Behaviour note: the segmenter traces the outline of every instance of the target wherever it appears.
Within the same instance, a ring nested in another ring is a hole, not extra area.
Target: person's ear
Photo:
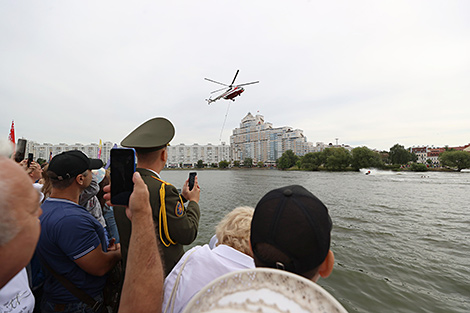
[[[82,185],[83,185],[84,181],[84,175],[82,174],[80,174],[76,176],[75,179],[77,183],[77,184]]]
[[[165,154],[166,152],[166,148],[163,148],[161,151],[160,156],[159,156],[161,160],[161,161],[166,162]]]
[[[322,278],[327,278],[331,273],[333,269],[334,265],[334,255],[332,251],[330,250],[329,249],[327,256],[321,265],[318,272]]]

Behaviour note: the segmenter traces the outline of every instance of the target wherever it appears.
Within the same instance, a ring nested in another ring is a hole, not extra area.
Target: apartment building
[[[411,147],[409,151],[417,156],[417,163],[421,163],[426,164],[430,162],[431,165],[435,167],[439,167],[440,163],[438,158],[440,154],[448,149],[451,149],[459,151],[470,151],[470,144],[462,146],[450,147],[443,147],[439,148],[426,146]]]
[[[249,112],[241,121],[239,128],[235,128],[230,138],[230,153],[232,161],[242,161],[246,158],[251,158],[254,163],[263,162],[266,164],[274,164],[279,157],[287,150],[292,150],[297,156],[302,156],[309,152],[314,152],[315,150],[313,143],[307,141],[307,139],[304,135],[302,130],[293,128],[288,126],[280,127],[273,127],[272,123],[265,122],[263,115],[253,115]]]
[[[93,158],[98,158],[99,148],[99,144],[93,143],[86,145],[80,143],[76,143],[71,145],[64,143],[55,144],[45,143],[41,144],[33,141],[28,141],[26,148],[26,153],[33,153],[35,161],[40,158],[48,161],[52,155],[52,157],[63,152],[71,150],[79,150],[85,153],[88,157]],[[102,143],[101,156],[101,160],[105,163],[107,162],[110,156],[110,150],[113,148],[114,144],[110,141]]]
[[[182,143],[178,145],[170,145],[168,148],[168,157],[167,166],[172,168],[183,167],[194,167],[200,159],[205,164],[219,163],[221,161],[230,161],[230,148],[224,141],[220,145],[212,145],[210,142],[206,145],[200,145],[196,143],[190,145],[186,145]]]
[[[214,145],[210,144],[204,145],[195,144],[191,145],[180,144],[175,146],[168,146],[168,156],[167,167],[194,167],[200,159],[206,164],[218,163],[223,160],[230,161],[230,148],[223,141],[221,145]],[[45,143],[41,144],[33,141],[27,141],[26,153],[33,153],[35,161],[39,158],[48,160],[52,157],[65,151],[74,150],[79,150],[83,152],[90,158],[98,158],[99,148],[99,144],[93,143],[86,145],[79,143],[71,144],[61,143],[57,144]],[[110,152],[115,144],[108,141],[102,144],[101,155],[101,160],[106,164],[110,157]]]

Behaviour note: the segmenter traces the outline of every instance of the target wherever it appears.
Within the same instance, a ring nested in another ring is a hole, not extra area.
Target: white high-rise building
[[[274,164],[278,158],[280,158],[285,151],[292,150],[296,155],[301,156],[314,151],[313,143],[307,142],[307,138],[304,135],[302,130],[293,128],[288,126],[274,128],[272,124],[264,121],[264,116],[260,115],[253,116],[250,112],[241,121],[239,128],[235,128],[230,138],[230,145],[232,161],[243,161],[247,158],[251,158],[255,164],[260,161],[269,164]]]

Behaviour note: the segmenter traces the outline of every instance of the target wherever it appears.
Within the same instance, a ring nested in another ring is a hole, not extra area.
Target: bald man
[[[33,188],[30,178],[22,168],[13,161],[4,157],[0,157],[0,273],[0,312],[32,312],[34,305],[34,297],[29,287],[25,267],[29,262],[33,254],[40,235],[40,228],[39,217],[42,211],[39,205],[39,193]]]

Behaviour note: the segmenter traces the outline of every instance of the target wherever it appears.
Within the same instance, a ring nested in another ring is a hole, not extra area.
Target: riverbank
[[[234,167],[220,168],[216,167],[200,168],[165,168],[165,170],[174,170],[178,171],[182,170],[187,171],[189,170],[194,171],[203,171],[222,170],[226,171],[251,170],[269,170],[290,171],[313,172],[359,172],[360,170],[353,169],[352,167],[348,167],[342,170],[337,170],[335,171],[329,170],[321,166],[316,170],[312,170],[302,169],[295,166],[291,168],[283,170],[270,166],[272,167]],[[384,168],[377,168],[377,170],[389,171],[396,172],[442,172],[459,173],[456,169],[443,168],[428,168],[425,170],[414,170],[410,167],[401,168],[400,166],[387,166]],[[463,169],[461,173],[468,172],[469,174],[470,170]]]

